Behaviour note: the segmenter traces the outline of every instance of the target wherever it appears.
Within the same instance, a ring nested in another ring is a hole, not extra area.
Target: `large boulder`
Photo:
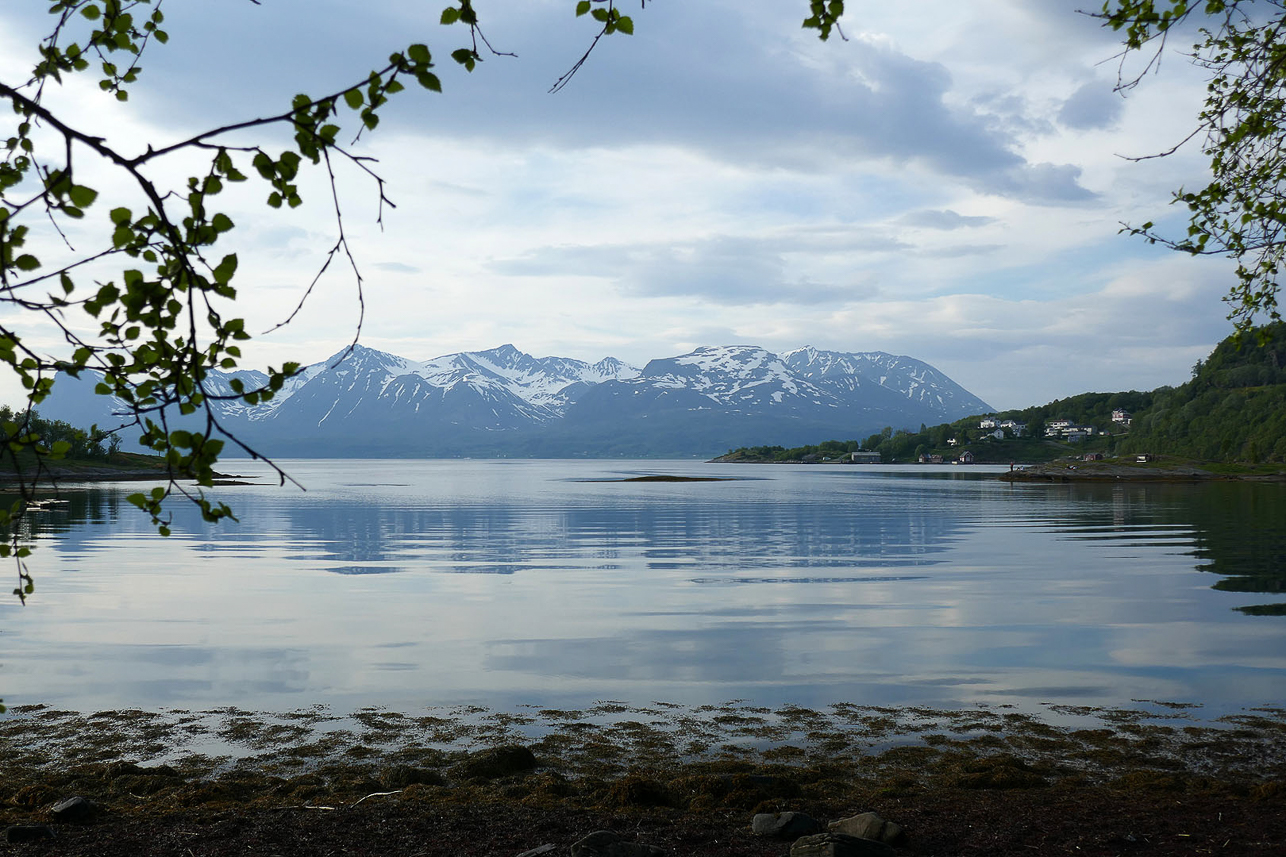
[[[896,857],[896,853],[892,847],[884,843],[833,832],[829,832],[799,838],[790,848],[790,857]]]
[[[874,812],[868,812],[831,822],[827,827],[830,831],[889,844],[896,844],[904,838],[903,828],[897,824],[884,819]]]

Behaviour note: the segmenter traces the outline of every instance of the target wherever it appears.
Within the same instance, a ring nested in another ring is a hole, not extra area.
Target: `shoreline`
[[[753,815],[795,811],[825,822],[872,810],[906,830],[897,855],[1119,854],[1146,840],[1153,855],[1205,853],[1272,854],[1286,844],[1286,817],[1279,810],[1286,787],[1286,710],[1254,709],[1209,723],[1194,719],[1191,706],[1155,704],[1161,711],[1065,707],[1081,724],[1059,726],[1000,707],[949,711],[836,704],[821,710],[784,706],[771,710],[740,703],[691,707],[600,702],[588,710],[527,709],[510,713],[465,706],[410,716],[373,707],[339,718],[323,707],[262,715],[230,708],[206,712],[105,711],[87,715],[27,705],[0,719],[0,754],[7,772],[0,784],[0,824],[49,829],[55,838],[28,847],[43,855],[203,854],[270,853],[286,857],[373,852],[388,856],[559,853],[595,830],[608,829],[672,855],[780,857],[790,842],[751,834]],[[163,755],[169,739],[204,734],[255,751],[249,757]],[[76,823],[57,818],[50,808],[71,795],[86,798],[96,810]]]
[[[1255,473],[1223,473],[1207,470],[1191,463],[1166,467],[1114,463],[1099,461],[1063,461],[1028,465],[997,475],[998,479],[1010,482],[1152,482],[1177,483],[1232,482],[1286,482],[1286,471]]]
[[[1010,482],[1155,482],[1178,483],[1220,482],[1286,482],[1286,470],[1234,473],[1206,469],[1201,463],[1175,463],[1163,466],[1103,461],[1061,460],[1033,463],[975,461],[969,464],[921,464],[917,462],[862,463],[845,461],[759,460],[724,460],[717,458],[705,462],[711,464],[780,465],[786,464],[816,466],[836,465],[872,468],[894,467],[905,468],[950,466],[965,471],[978,467],[1013,467],[1014,469],[993,474],[997,479]]]

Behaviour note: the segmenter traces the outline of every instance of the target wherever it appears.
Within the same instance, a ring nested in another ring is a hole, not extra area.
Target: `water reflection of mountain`
[[[286,498],[259,493],[233,498],[239,524],[203,525],[195,511],[176,501],[173,505],[175,539],[196,533],[194,548],[201,551],[283,549],[286,559],[344,575],[367,575],[409,571],[507,575],[522,571],[632,567],[663,571],[693,570],[693,583],[726,583],[734,573],[740,583],[775,581],[787,570],[793,582],[835,582],[849,570],[915,567],[935,563],[965,523],[930,495],[918,503],[913,497],[890,502],[838,498],[777,500],[761,497],[735,502],[665,501],[628,496],[611,503],[578,502],[564,497],[539,506],[528,496],[512,502],[425,504],[412,498]],[[104,489],[68,494],[68,504],[40,514],[36,525],[42,534],[57,534],[60,548],[69,552],[97,549],[105,536],[150,538],[147,518],[123,500],[125,492]]]
[[[328,566],[340,562],[350,574],[352,568],[399,570],[414,568],[441,572],[506,574],[535,569],[609,568],[622,561],[656,570],[700,569],[704,579],[712,572],[744,570],[749,560],[759,570],[927,564],[955,525],[943,513],[871,514],[817,503],[659,504],[597,506],[583,505],[462,505],[413,508],[341,501],[289,509],[289,533],[312,547],[295,558]]]

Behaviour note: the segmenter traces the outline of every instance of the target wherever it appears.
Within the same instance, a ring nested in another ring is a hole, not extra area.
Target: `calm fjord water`
[[[497,707],[588,704],[596,700],[826,704],[1127,704],[1137,699],[1200,703],[1208,714],[1286,701],[1286,617],[1275,603],[1286,599],[1286,485],[1007,485],[981,468],[708,465],[694,462],[530,461],[293,461],[284,465],[308,492],[257,479],[260,484],[219,489],[241,522],[210,527],[176,503],[174,535],[162,540],[125,498],[138,484],[76,488],[39,517],[35,598],[0,602],[0,691],[8,704],[39,702],[80,709],[236,706],[277,711],[312,705],[406,707],[471,702]],[[654,483],[604,481],[652,473],[736,477],[728,482]],[[235,463],[235,472],[262,474],[252,463]]]

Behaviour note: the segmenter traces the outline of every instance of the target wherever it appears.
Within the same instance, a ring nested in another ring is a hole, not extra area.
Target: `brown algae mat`
[[[0,718],[0,827],[53,832],[28,842],[0,842],[0,854],[349,855],[516,855],[545,846],[559,855],[592,830],[613,829],[630,841],[659,846],[668,854],[784,855],[790,843],[751,836],[750,819],[757,812],[803,811],[823,821],[872,810],[907,829],[897,852],[910,855],[1111,854],[1286,854],[1286,710],[1266,707],[1207,721],[1191,706],[1150,703],[1137,710],[1049,706],[1041,717],[1002,706],[952,711],[836,704],[822,709],[758,707],[742,702],[696,707],[600,702],[583,710],[523,708],[507,712],[467,706],[402,713],[372,707],[343,716],[321,706],[278,714],[237,710],[77,713],[40,706],[19,706]],[[88,798],[95,811],[75,823],[53,816],[51,806],[72,795]]]

